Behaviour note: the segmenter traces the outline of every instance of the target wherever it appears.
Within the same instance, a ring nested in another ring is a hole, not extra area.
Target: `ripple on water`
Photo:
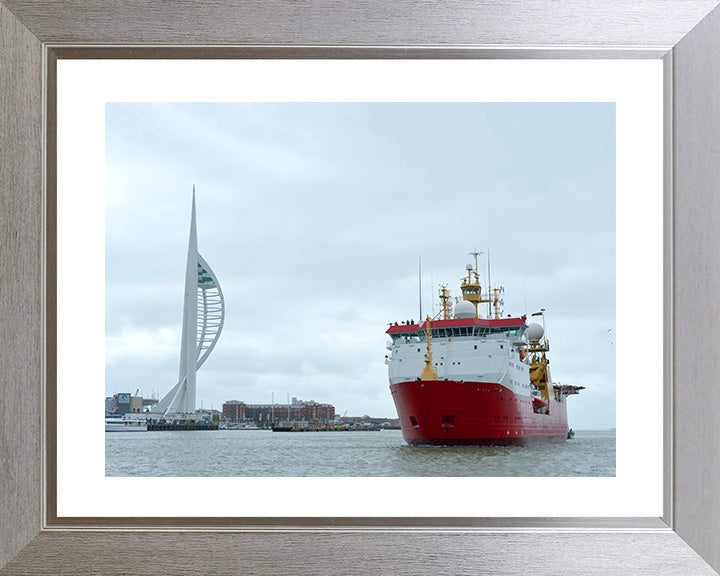
[[[577,431],[574,439],[563,443],[524,447],[439,447],[409,446],[403,440],[400,431],[362,432],[276,433],[268,431],[222,431],[105,433],[106,476],[259,477],[265,476],[288,477],[361,477],[486,476],[490,477],[563,476],[615,476],[616,446],[614,431]]]

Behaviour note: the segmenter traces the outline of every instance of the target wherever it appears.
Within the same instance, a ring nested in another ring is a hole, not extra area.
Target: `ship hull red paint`
[[[394,383],[390,388],[400,420],[403,436],[409,445],[525,445],[560,442],[565,442],[568,432],[566,403],[551,399],[548,414],[540,414],[533,411],[532,397],[515,393],[501,385],[495,383],[458,381],[417,381]]]

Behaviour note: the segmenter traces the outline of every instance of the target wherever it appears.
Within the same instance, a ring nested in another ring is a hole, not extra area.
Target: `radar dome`
[[[461,300],[455,305],[454,312],[454,317],[458,319],[467,318],[471,318],[475,317],[476,313],[475,306],[470,302],[466,300]]]
[[[543,337],[544,331],[543,327],[541,325],[534,323],[528,325],[526,335],[530,341],[539,341]]]

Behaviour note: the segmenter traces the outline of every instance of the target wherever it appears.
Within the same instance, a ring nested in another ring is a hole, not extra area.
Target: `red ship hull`
[[[546,414],[535,412],[532,397],[516,394],[504,386],[494,383],[436,380],[424,381],[419,380],[398,383],[390,386],[399,417],[404,439],[411,445],[525,445],[566,441],[568,432],[566,403],[551,398]]]

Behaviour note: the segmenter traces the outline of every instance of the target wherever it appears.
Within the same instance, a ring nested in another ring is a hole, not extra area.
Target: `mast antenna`
[[[419,284],[419,322],[421,322],[422,316],[422,290],[421,267],[421,256],[419,256],[418,282]]]
[[[434,297],[431,297],[432,309],[432,315],[434,319],[435,317],[435,309],[434,307],[435,301]],[[431,296],[434,289],[434,283],[432,269],[431,270]]]
[[[490,295],[491,288],[490,265],[490,251],[488,247],[487,252],[487,261],[488,283],[488,294]],[[488,318],[491,318],[492,315],[490,299],[489,297],[488,306]]]
[[[475,262],[474,274],[477,280],[478,278],[479,280],[478,267],[478,255],[482,254],[483,252],[481,251],[479,252],[476,247],[475,250],[468,254],[474,256]]]

